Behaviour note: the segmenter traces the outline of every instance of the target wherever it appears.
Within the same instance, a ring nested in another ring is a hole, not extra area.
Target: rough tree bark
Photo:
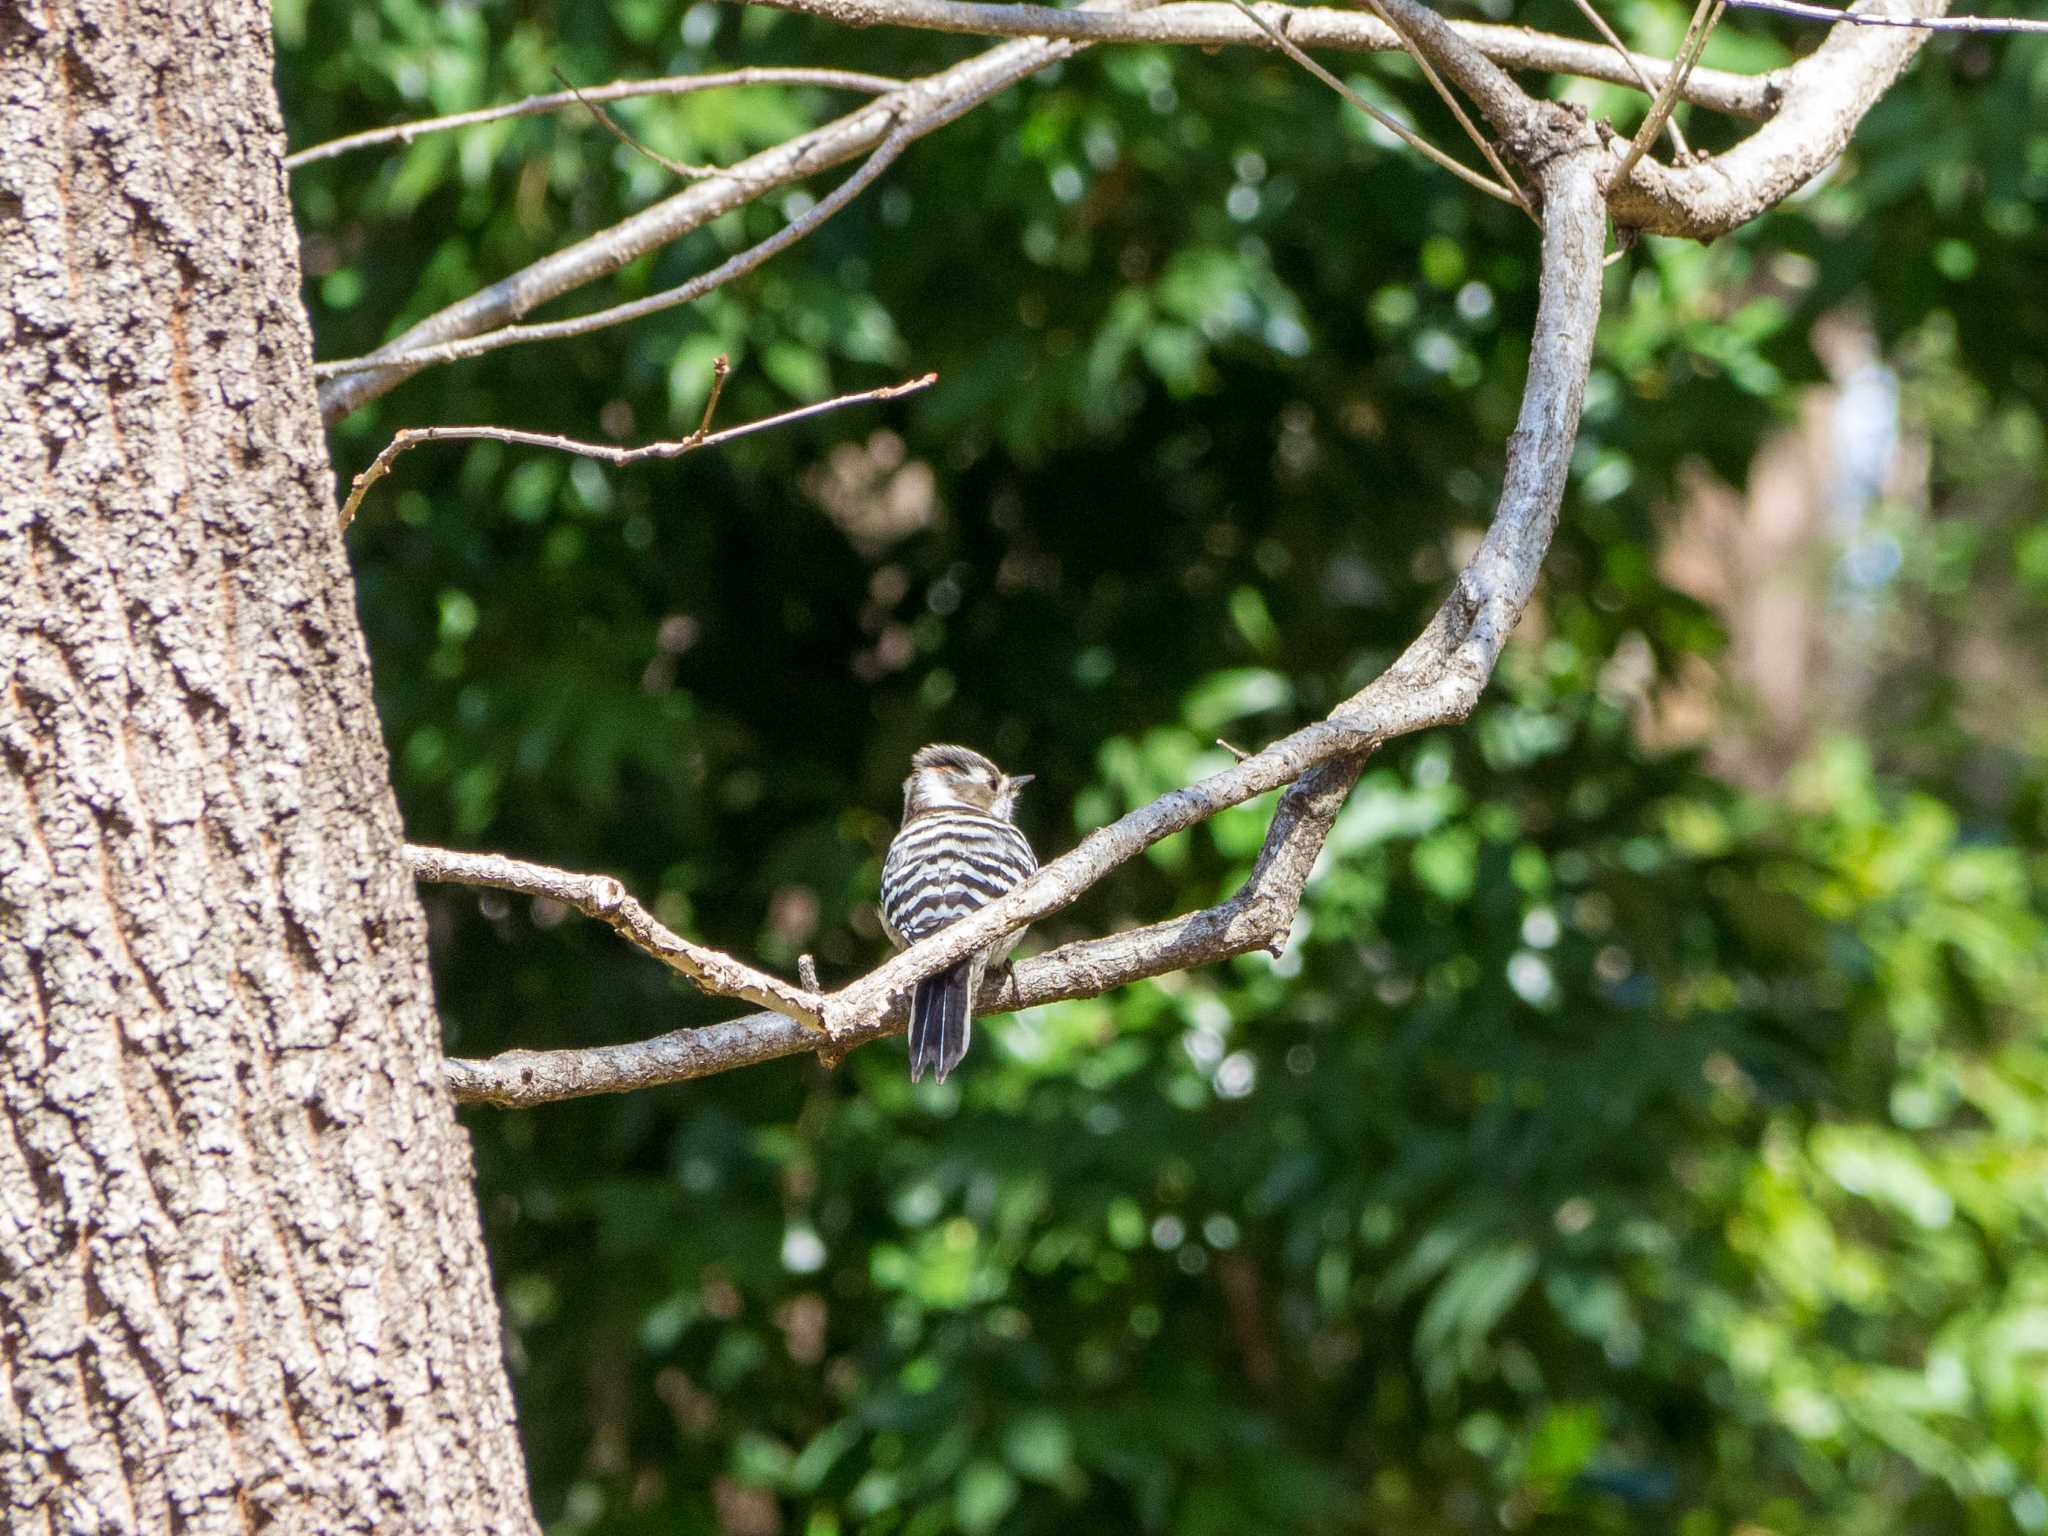
[[[408,877],[342,549],[312,378],[263,0],[61,0],[0,9],[0,802],[0,1526],[9,1532],[516,1532],[533,1529],[463,1137],[442,1084],[422,925]]]

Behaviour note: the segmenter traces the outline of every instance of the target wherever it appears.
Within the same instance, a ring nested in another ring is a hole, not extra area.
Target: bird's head
[[[958,745],[934,744],[922,748],[913,756],[911,773],[905,782],[905,821],[930,812],[953,808],[1013,821],[1017,794],[1034,776],[1027,774],[1007,775],[982,754]]]

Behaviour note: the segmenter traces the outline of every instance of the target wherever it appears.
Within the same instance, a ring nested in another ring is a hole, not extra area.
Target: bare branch
[[[1609,207],[1615,221],[1647,232],[1708,240],[1730,232],[1784,199],[1839,158],[1864,114],[1911,62],[1929,34],[1922,29],[1846,27],[1834,28],[1813,53],[1780,74],[1782,93],[1779,111],[1767,123],[1731,149],[1706,162],[1676,169],[1645,159],[1634,166],[1628,180],[1610,182]],[[1942,16],[1950,0],[1860,0],[1858,13],[1923,18]]]
[[[1721,0],[1698,0],[1672,71],[1609,179],[1616,184],[1624,182],[1634,166],[1655,140],[1674,111],[1685,78],[1695,66],[1722,11]]]
[[[1798,0],[1724,0],[1730,8],[1774,13],[1800,19],[1865,26],[1911,28],[1934,32],[2048,34],[2048,20],[2002,17],[1912,17],[1862,13],[1829,6],[1802,3]]]
[[[1529,597],[1560,508],[1590,357],[1602,275],[1604,214],[1583,183],[1598,155],[1593,130],[1561,109],[1533,102],[1430,11],[1410,0],[1387,0],[1420,46],[1473,97],[1511,142],[1546,139],[1549,153],[1524,152],[1556,209],[1545,208],[1541,292],[1522,409],[1510,446],[1502,496],[1487,534],[1431,623],[1395,664],[1327,718],[1194,785],[1178,790],[1100,830],[1005,895],[903,952],[863,979],[827,999],[827,1024],[836,1035],[860,1028],[889,996],[1013,931],[1049,916],[1143,849],[1224,809],[1291,782],[1316,763],[1468,715]]]
[[[827,1030],[839,1048],[901,1030],[910,986],[1004,934],[1053,914],[1143,849],[1226,808],[1290,784],[1251,880],[1223,906],[1018,963],[1010,977],[992,979],[980,1000],[990,1010],[1014,1009],[1060,998],[1098,995],[1128,981],[1269,946],[1291,925],[1308,869],[1366,753],[1393,736],[1465,718],[1475,703],[1534,587],[1562,502],[1599,312],[1604,212],[1598,181],[1607,161],[1589,127],[1523,99],[1522,135],[1549,132],[1555,152],[1537,163],[1544,210],[1542,282],[1528,378],[1494,522],[1434,619],[1394,666],[1329,716],[1197,783],[1177,790],[1096,832],[1003,897],[920,943],[821,1002]],[[817,1048],[815,1038],[771,1013],[667,1035],[653,1041],[574,1052],[515,1052],[484,1062],[450,1062],[449,1079],[457,1097],[523,1105],[678,1080]]]
[[[636,946],[688,978],[709,995],[741,998],[765,1006],[813,1031],[822,1029],[821,999],[813,992],[792,987],[719,951],[689,942],[658,921],[614,877],[576,873],[490,854],[467,853],[407,843],[403,851],[410,871],[420,881],[479,885],[553,899],[609,925]]]
[[[1465,167],[1390,114],[1363,98],[1335,75],[1316,62],[1242,0],[1230,0],[1239,10],[1264,32],[1291,59],[1351,104],[1426,158],[1491,197],[1527,208],[1526,201],[1503,170],[1497,183]]]
[[[615,271],[642,254],[669,243],[772,189],[836,166],[878,147],[897,129],[923,131],[947,121],[994,92],[1076,52],[1080,44],[1064,41],[1028,41],[1002,44],[939,73],[909,83],[839,119],[743,160],[721,175],[704,179],[602,231],[548,256],[417,323],[373,354],[381,366],[329,380],[321,389],[323,418],[330,424],[412,376],[422,363],[391,364],[389,359],[494,329],[553,299]]]
[[[427,134],[556,111],[575,105],[661,95],[683,95],[711,89],[764,85],[803,85],[880,94],[899,88],[904,82],[896,78],[857,71],[815,68],[761,66],[705,75],[671,76],[533,96],[518,102],[355,133],[289,154],[284,162],[287,171],[358,150],[393,143],[408,144]]]
[[[1547,141],[1555,137],[1562,120],[1556,108],[1540,108],[1505,71],[1431,8],[1412,0],[1379,0],[1400,22],[1405,36],[1432,58],[1480,108],[1490,124],[1513,147],[1525,164],[1538,164],[1559,146]]]
[[[955,114],[935,114],[892,130],[855,172],[809,209],[770,236],[683,284],[635,300],[564,320],[530,325],[509,325],[468,338],[411,351],[391,352],[386,348],[368,357],[314,365],[315,377],[325,379],[367,370],[385,371],[394,366],[413,368],[475,357],[516,344],[573,338],[628,323],[693,301],[750,272],[821,226],[875,181],[914,139],[951,120]],[[982,98],[975,97],[956,104],[963,112]],[[727,170],[722,177],[735,177],[738,173]]]
[[[701,427],[688,438],[631,448],[583,442],[558,435],[480,426],[410,428],[402,430],[352,482],[350,493],[339,512],[340,525],[345,529],[353,519],[367,490],[387,474],[398,455],[424,443],[460,440],[485,440],[561,451],[622,466],[648,459],[670,459],[849,406],[893,399],[926,389],[938,380],[935,372],[902,383],[839,396],[706,435],[706,431],[726,374],[726,359],[720,358]]]
[[[1261,35],[1230,4],[1188,0],[1124,14],[1023,3],[981,3],[977,0],[749,0],[756,4],[818,16],[859,27],[889,25],[970,35],[1058,37],[1100,43],[1177,44],[1208,48],[1235,45],[1267,46]],[[1628,86],[1664,81],[1670,63],[1641,53],[1628,55],[1632,68],[1623,65],[1605,46],[1515,26],[1460,21],[1449,24],[1488,58],[1508,69],[1568,74]],[[1305,48],[1358,52],[1397,52],[1403,45],[1389,27],[1373,16],[1333,8],[1268,4],[1262,10],[1294,43]],[[1776,76],[1701,69],[1687,83],[1683,98],[1691,104],[1753,120],[1765,119],[1776,109]]]
[[[1054,1001],[1096,996],[1139,979],[1202,966],[1263,949],[1277,954],[1290,933],[1304,890],[1329,831],[1371,752],[1366,750],[1333,758],[1307,771],[1282,796],[1252,872],[1228,901],[1200,911],[1113,935],[1064,945],[1019,968],[1013,981],[999,981],[990,1006],[1008,1013]]]

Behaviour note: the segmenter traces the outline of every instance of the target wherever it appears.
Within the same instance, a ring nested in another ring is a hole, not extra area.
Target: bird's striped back
[[[881,881],[882,915],[891,938],[906,946],[952,923],[1008,890],[1037,869],[1037,861],[1026,839],[1012,822],[962,809],[948,808],[925,812],[904,825],[888,850]]]

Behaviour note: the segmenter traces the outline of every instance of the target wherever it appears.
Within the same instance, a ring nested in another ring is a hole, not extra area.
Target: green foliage
[[[988,1024],[961,1075],[914,1090],[891,1047],[530,1113],[468,1113],[539,1507],[557,1532],[1420,1531],[2038,1531],[2048,1518],[2048,712],[2036,663],[2048,613],[2043,407],[2048,397],[2048,49],[2020,39],[1937,41],[1824,187],[1711,249],[1653,241],[1613,275],[1573,484],[1539,607],[1470,727],[1388,747],[1345,807],[1286,950]],[[965,739],[1038,776],[1025,819],[1045,851],[1276,734],[1358,688],[1411,638],[1489,507],[1520,385],[1535,280],[1527,225],[1388,144],[1282,59],[1135,49],[1085,53],[918,144],[859,204],[748,281],[629,330],[429,371],[336,429],[344,475],[404,424],[473,421],[637,442],[694,428],[717,354],[734,359],[721,422],[937,368],[929,395],[628,471],[490,444],[422,447],[373,492],[349,540],[410,833],[623,876],[673,925],[787,969],[805,951],[836,981],[880,958],[872,899],[907,754],[924,740]],[[1884,578],[1831,596],[1828,623],[1859,625],[1875,698],[1781,783],[1739,789],[1638,731],[1646,691],[1723,659],[1720,618],[1660,580],[1660,518],[1700,465],[1735,483],[1820,369],[1813,323],[1847,305],[1867,314],[1934,463],[1924,510],[1880,498],[1868,515]],[[776,61],[928,72],[966,43],[667,0],[532,8],[295,0],[278,8],[281,86],[293,142],[584,82]],[[321,355],[340,356],[668,193],[668,176],[574,113],[491,125],[307,168],[295,178]],[[600,929],[523,900],[426,890],[450,1049],[466,1054],[633,1039],[720,1015]],[[1037,936],[1052,943],[1217,900],[1250,869],[1270,800],[1162,844]],[[728,161],[843,108],[835,92],[761,89],[618,104],[620,121],[672,158]],[[671,285],[779,226],[778,197],[633,264],[581,306]],[[1453,143],[1427,91],[1396,63],[1346,60],[1346,74]],[[1795,35],[1731,17],[1708,61],[1759,69],[1787,58]],[[1634,0],[1609,14],[1647,46],[1675,43],[1684,8]],[[1574,88],[1599,111],[1633,112],[1627,92]],[[1514,19],[1574,31],[1573,12],[1547,4]]]

